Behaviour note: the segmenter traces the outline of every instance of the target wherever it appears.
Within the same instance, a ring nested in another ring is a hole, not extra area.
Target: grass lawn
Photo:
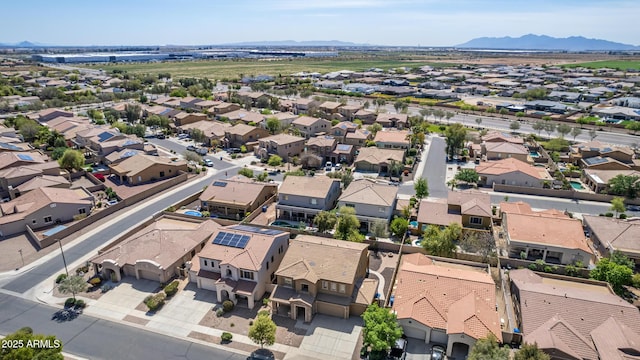
[[[631,69],[640,70],[640,60],[613,60],[609,61],[600,61],[580,63],[565,65],[565,67],[573,68],[578,67],[582,67],[594,69],[605,68],[610,68],[614,69],[623,70]]]
[[[115,64],[85,65],[90,68],[98,68],[108,71],[116,69],[123,70],[133,73],[143,73],[156,74],[166,72],[170,73],[174,78],[189,77],[205,77],[215,79],[226,79],[238,78],[241,74],[245,76],[262,74],[275,75],[281,74],[286,75],[304,71],[324,73],[334,71],[343,70],[362,71],[372,68],[380,68],[386,70],[399,67],[417,68],[427,65],[434,66],[444,66],[449,64],[431,62],[427,60],[416,58],[386,58],[381,56],[366,59],[356,58],[352,59],[341,57],[326,59],[287,59],[270,61],[266,60],[210,60],[175,62],[143,63]]]

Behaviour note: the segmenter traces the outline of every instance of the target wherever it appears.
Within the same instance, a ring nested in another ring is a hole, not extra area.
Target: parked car
[[[233,154],[241,153],[241,149],[239,148],[228,148],[227,151],[228,153]]]
[[[200,148],[198,148],[197,147],[196,152],[199,154],[204,156],[205,155],[208,153],[208,149],[203,147]]]
[[[274,360],[275,358],[274,354],[269,350],[267,349],[258,349],[251,353],[250,358],[250,359],[261,360]]]
[[[209,167],[213,167],[214,165],[211,159],[204,159],[203,161],[205,166]]]
[[[395,346],[391,349],[389,358],[393,360],[403,360],[406,358],[406,354],[407,342],[406,338],[403,334],[403,337],[397,340]]]
[[[166,137],[167,136],[163,133],[158,133],[156,136],[157,139],[165,139]]]
[[[189,134],[185,133],[182,133],[178,134],[177,138],[180,139],[186,139],[190,137]]]
[[[326,162],[325,167],[325,171],[330,172],[332,168],[333,167],[332,162],[328,161],[330,162]]]
[[[445,360],[446,358],[445,351],[444,347],[437,345],[433,345],[431,351],[431,360]]]
[[[191,151],[196,152],[197,150],[197,149],[194,145],[190,145],[185,148],[189,151]]]
[[[640,205],[627,205],[626,207],[627,211],[635,211],[640,212]]]
[[[338,163],[338,164],[335,165],[335,170],[338,171],[342,169],[342,165]]]

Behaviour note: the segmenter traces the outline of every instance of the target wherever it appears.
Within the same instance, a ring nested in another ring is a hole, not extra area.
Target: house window
[[[290,278],[285,277],[284,280],[284,285],[288,287],[292,287],[292,279]]]
[[[477,225],[482,225],[482,218],[478,217],[470,217],[470,224]]]
[[[274,257],[272,254],[271,258],[271,262],[274,262]]]
[[[289,199],[288,195],[284,195],[284,200],[286,201],[290,200]]]
[[[266,262],[266,268],[268,271],[269,267],[269,262]]]
[[[328,281],[324,281],[323,279],[322,284],[322,289],[327,290],[328,290],[329,286],[329,285]]]
[[[208,266],[208,260],[204,260],[204,266]]]
[[[313,198],[312,199],[311,197],[310,202],[312,205],[317,205],[317,199]]]
[[[351,204],[347,203],[345,205],[346,207],[355,208],[355,204]]]
[[[48,217],[44,217],[44,221],[45,223],[49,223],[52,222],[52,217],[50,216],[46,216]]]
[[[339,284],[339,292],[344,294],[346,292],[346,288],[345,284]]]
[[[240,277],[244,279],[254,280],[254,276],[253,272],[249,271],[241,270],[240,273]]]
[[[301,287],[301,291],[305,292],[309,292],[309,288],[308,284],[302,284]]]
[[[161,171],[159,176],[162,177],[166,176],[165,175],[164,171]]]
[[[385,212],[385,208],[383,207],[379,207],[379,211],[380,213],[384,213]]]
[[[337,291],[337,283],[333,282],[331,282],[331,291],[335,291],[333,292]]]
[[[86,209],[84,208],[80,208],[79,210],[79,214],[86,214]]]

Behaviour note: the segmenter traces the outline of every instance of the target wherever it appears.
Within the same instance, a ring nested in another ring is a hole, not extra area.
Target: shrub
[[[270,312],[267,310],[262,310],[258,312],[258,316],[270,316]]]
[[[271,301],[267,298],[264,298],[262,301],[262,302],[264,306],[268,306],[270,302]]]
[[[627,217],[627,215],[623,213],[621,214],[619,214],[619,219],[626,219]]]
[[[230,323],[230,327],[234,327],[236,325],[234,323]]]
[[[227,332],[223,332],[221,335],[221,340],[224,342],[230,342],[232,339],[233,335],[231,333]]]
[[[537,271],[537,265],[533,263],[531,264],[530,265],[529,263],[528,268],[533,271]]]
[[[67,278],[67,275],[65,274],[59,274],[56,278],[55,283],[58,284],[63,280]]]
[[[611,212],[608,212],[604,214],[606,215],[604,216],[608,217],[612,217],[615,215]]]
[[[178,290],[179,281],[173,281],[168,285],[164,287],[164,292],[168,298],[176,294]]]
[[[216,312],[216,316],[219,317],[223,316],[224,314],[224,310],[222,309],[218,309]]]
[[[412,157],[417,155],[417,150],[418,149],[412,148],[408,150],[407,154],[408,156],[412,156]]]
[[[149,311],[155,311],[162,307],[165,301],[166,297],[167,296],[163,293],[159,293],[154,295],[150,295],[146,297],[144,302],[145,304],[149,309]]]
[[[94,277],[90,279],[89,282],[91,285],[95,286],[99,285],[102,281],[103,280],[99,277]]]
[[[87,217],[87,216],[86,212],[85,214],[80,214],[76,215],[73,217],[74,221],[82,220],[83,219]]]
[[[101,203],[103,202],[98,202],[96,205],[97,208],[101,208],[103,204]]]
[[[71,307],[75,305],[76,301],[74,298],[67,298],[65,301],[64,306],[67,307]]]
[[[82,309],[86,307],[86,303],[81,299],[77,299],[75,302],[75,308],[80,309]]]
[[[634,274],[632,277],[632,286],[636,288],[640,288],[640,274]]]
[[[230,300],[225,300],[223,303],[223,310],[224,312],[228,312],[232,311],[234,307],[234,303]]]
[[[89,267],[87,266],[83,266],[76,269],[76,274],[78,275],[87,273],[89,271]]]

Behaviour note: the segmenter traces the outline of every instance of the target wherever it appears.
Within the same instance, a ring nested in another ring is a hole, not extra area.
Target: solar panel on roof
[[[9,143],[0,142],[0,148],[2,148],[10,150],[21,150],[21,148]]]
[[[595,158],[590,158],[583,160],[589,165],[594,165],[598,164],[605,163],[608,161],[606,158],[594,157]]]
[[[33,157],[29,155],[25,154],[17,154],[17,156],[20,160],[27,161],[34,161]]]
[[[337,146],[337,150],[342,151],[347,151],[349,150],[351,146],[349,145],[344,144],[340,144],[338,145]]]
[[[246,246],[251,236],[245,235],[226,232],[220,231],[216,236],[212,242],[213,244],[232,247],[236,248],[240,248],[244,249]]]
[[[219,181],[215,181],[213,184],[213,186],[224,187],[226,187],[227,183],[228,182]]]
[[[107,132],[103,132],[97,136],[99,140],[99,142],[102,142],[107,140],[113,137],[114,135],[114,134]]]

